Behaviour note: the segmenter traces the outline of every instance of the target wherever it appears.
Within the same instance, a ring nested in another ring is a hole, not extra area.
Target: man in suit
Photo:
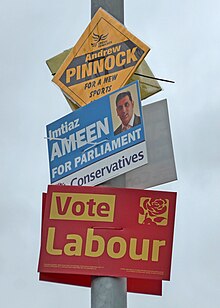
[[[131,128],[132,127],[137,125],[141,123],[141,121],[140,117],[135,114],[134,113],[134,102],[131,95],[130,91],[125,91],[127,92],[120,92],[116,98],[116,111],[122,123],[114,132],[114,136],[122,132]]]

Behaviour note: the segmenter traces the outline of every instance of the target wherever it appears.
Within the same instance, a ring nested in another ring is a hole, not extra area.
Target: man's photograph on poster
[[[114,135],[117,135],[141,123],[140,111],[139,108],[137,88],[135,84],[133,84],[128,87],[122,90],[115,92],[111,95],[110,96],[110,100],[112,116],[114,132]]]

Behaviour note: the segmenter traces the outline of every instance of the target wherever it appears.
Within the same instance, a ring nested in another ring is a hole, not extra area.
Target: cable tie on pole
[[[171,83],[175,83],[176,82],[171,80],[159,78],[151,76],[141,74],[137,73],[134,73],[134,75],[139,75],[137,76],[145,77],[151,79],[162,81]]]
[[[94,226],[90,228],[96,229],[109,230],[122,230],[125,228],[121,227],[102,227]]]

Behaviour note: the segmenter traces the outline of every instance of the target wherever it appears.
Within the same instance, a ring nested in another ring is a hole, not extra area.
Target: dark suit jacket
[[[134,122],[133,126],[135,126],[141,123],[141,121],[140,117],[135,114],[134,117]],[[114,131],[114,135],[116,135],[122,132],[122,124]]]

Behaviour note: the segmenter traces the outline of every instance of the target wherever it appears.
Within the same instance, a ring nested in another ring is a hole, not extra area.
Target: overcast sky
[[[220,167],[219,163],[220,153],[220,122],[219,118],[220,108],[219,80],[220,62],[220,23],[219,19],[220,5],[219,0],[169,0],[165,1],[141,0],[135,1],[125,0],[125,24],[128,30],[150,46],[151,50],[146,59],[155,75],[159,77],[174,80],[175,84],[161,83],[163,91],[144,101],[144,105],[167,97],[175,158],[179,181],[155,187],[159,190],[178,191],[176,220],[171,281],[163,283],[163,297],[135,294],[128,294],[128,307],[183,308],[213,308],[220,307],[219,292],[220,288],[219,243],[220,203],[219,199]],[[45,61],[66,49],[73,47],[90,21],[90,0],[72,1],[68,0],[54,1],[12,0],[1,3],[0,33],[1,41],[0,57],[1,102],[0,125],[1,136],[0,167],[1,171],[0,234],[0,306],[6,308],[31,308],[90,307],[90,289],[42,282],[38,281],[37,267],[39,254],[41,213],[41,193],[46,190],[49,180],[47,146],[44,138],[46,125],[70,112],[69,107],[58,88],[51,81],[51,76]]]

